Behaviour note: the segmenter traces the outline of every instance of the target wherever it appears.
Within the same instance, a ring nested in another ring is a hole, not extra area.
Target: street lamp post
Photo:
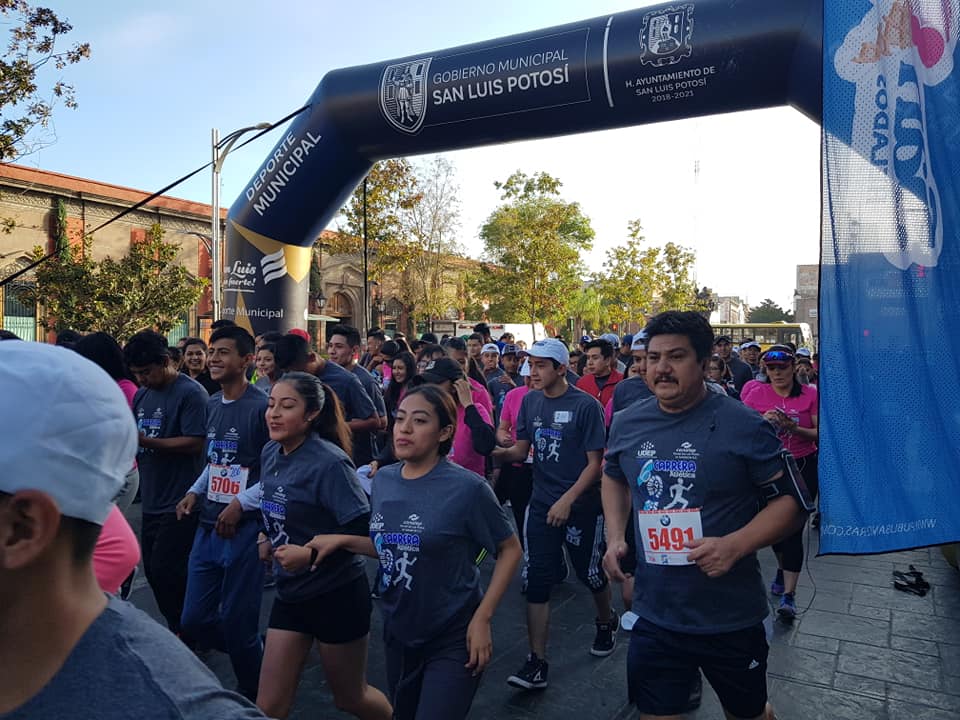
[[[221,319],[222,297],[222,266],[220,220],[220,176],[225,158],[231,150],[235,142],[248,132],[254,130],[263,130],[271,127],[270,123],[263,122],[237,130],[220,139],[218,129],[213,128],[211,134],[212,160],[212,194],[211,247],[213,321]]]

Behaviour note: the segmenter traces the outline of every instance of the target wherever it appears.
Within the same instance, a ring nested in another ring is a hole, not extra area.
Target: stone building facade
[[[28,264],[33,247],[39,246],[51,252],[55,234],[58,201],[64,202],[69,242],[79,243],[85,235],[93,234],[92,252],[95,260],[124,255],[131,244],[143,240],[149,228],[156,222],[165,230],[165,239],[181,244],[179,260],[192,276],[210,279],[212,267],[210,249],[212,206],[163,195],[118,219],[113,218],[150,196],[148,192],[17,165],[0,165],[0,218],[11,221],[11,232],[0,234],[0,282]],[[325,323],[346,322],[363,330],[374,325],[394,331],[417,332],[429,327],[429,318],[417,312],[409,289],[417,281],[408,273],[388,273],[379,278],[371,272],[369,279],[368,323],[364,321],[364,282],[362,258],[359,254],[330,255],[323,251],[325,230],[315,244],[309,306],[311,335],[320,341]],[[17,283],[31,282],[29,273],[0,289],[0,328],[11,330],[24,339],[50,340],[39,323],[37,307],[27,307],[14,296]],[[436,320],[462,320],[466,303],[465,278],[478,267],[477,261],[456,257],[444,257],[441,283],[450,305],[434,316]],[[181,324],[168,335],[171,342],[189,334],[209,338],[212,315],[212,299],[209,285],[199,303],[184,316]],[[225,222],[227,208],[221,209],[221,223]]]
[[[179,261],[194,277],[211,277],[210,243],[212,206],[166,196],[157,197],[141,208],[101,227],[119,214],[148,197],[149,193],[106,183],[10,164],[0,166],[0,218],[10,221],[10,232],[0,234],[0,281],[27,265],[33,248],[38,245],[48,252],[52,250],[57,220],[57,202],[63,201],[66,212],[67,235],[71,244],[81,243],[83,237],[92,233],[93,260],[124,255],[132,243],[143,241],[149,228],[157,222],[165,231],[165,239],[181,245]],[[24,339],[48,339],[38,321],[37,308],[26,306],[17,299],[14,291],[17,283],[31,282],[27,274],[0,288],[0,327],[11,330]],[[184,316],[181,323],[170,335],[172,341],[189,334],[207,335],[213,318],[209,286],[202,300]]]

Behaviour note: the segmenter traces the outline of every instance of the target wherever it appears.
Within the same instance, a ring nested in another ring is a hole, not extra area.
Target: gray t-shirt
[[[169,438],[187,436],[204,438],[207,434],[206,415],[209,396],[202,386],[184,374],[178,374],[175,380],[163,390],[140,388],[134,397],[133,410],[140,433],[150,438]],[[204,464],[204,453],[189,454],[159,451],[140,447],[137,455],[143,514],[173,513],[176,505],[200,474]]]
[[[654,396],[652,392],[642,377],[635,376],[623,380],[618,383],[614,391],[612,399],[612,408],[614,413],[618,412],[628,407],[639,400]]]
[[[204,498],[199,523],[213,526],[233,495],[259,482],[261,453],[269,438],[265,415],[268,400],[264,392],[249,383],[243,395],[234,401],[224,403],[222,391],[215,394],[210,398],[207,408],[207,425],[206,458],[210,471],[210,475],[207,494]],[[251,511],[244,513],[244,520],[257,520],[257,512]]]
[[[379,555],[381,571],[381,601],[386,633],[407,646],[419,646],[468,620],[482,599],[480,576],[476,561],[480,548],[494,554],[499,544],[513,534],[512,525],[488,484],[480,476],[442,458],[431,471],[418,479],[406,480],[401,476],[402,462],[380,469],[373,482],[370,534]]]
[[[331,388],[338,397],[343,407],[345,418],[348,422],[355,419],[364,420],[377,414],[377,410],[372,400],[363,387],[357,375],[350,371],[331,361],[326,361],[323,372],[316,376]],[[354,433],[353,438],[354,465],[359,465],[369,461],[363,448],[369,445],[369,433]]]
[[[58,672],[40,692],[16,710],[0,716],[1,720],[61,720],[65,718],[92,717],[102,720],[252,720],[265,718],[261,712],[243,697],[224,689],[210,670],[174,635],[129,603],[110,597],[107,607],[85,632]]]
[[[280,444],[272,440],[264,446],[261,462],[262,513],[267,535],[275,548],[285,544],[304,545],[317,534],[341,534],[346,524],[370,511],[369,502],[357,478],[351,460],[341,448],[311,433],[301,446],[288,455],[283,454]],[[334,589],[361,576],[364,567],[362,558],[345,551],[338,551],[328,556],[312,573],[308,568],[292,574],[275,564],[278,595],[285,600],[306,600]]]
[[[728,396],[709,393],[702,403],[677,415],[661,411],[656,398],[641,401],[613,416],[605,462],[605,474],[629,486],[634,510],[700,509],[703,537],[722,537],[745,526],[758,513],[772,479],[783,467],[780,455],[782,447],[771,426],[760,415]],[[638,562],[632,611],[652,623],[674,631],[699,634],[724,633],[746,628],[764,620],[768,607],[756,553],[747,554],[722,577],[710,578],[695,565],[660,565],[646,562],[643,539],[637,535]],[[632,513],[636,533],[637,513]]]
[[[517,419],[517,439],[530,441],[533,451],[533,488],[530,504],[542,511],[548,509],[568,490],[576,483],[587,464],[587,452],[601,450],[605,447],[605,426],[602,406],[596,399],[570,385],[564,394],[555,398],[547,398],[542,391],[531,390],[523,399]],[[577,504],[598,503],[600,490],[598,483],[578,498]]]
[[[372,374],[359,365],[354,365],[352,369],[353,374],[357,377],[366,393],[372,402],[378,416],[386,418],[387,412],[381,387]],[[353,434],[353,460],[357,467],[369,463],[379,449],[375,443],[377,432],[366,431]]]

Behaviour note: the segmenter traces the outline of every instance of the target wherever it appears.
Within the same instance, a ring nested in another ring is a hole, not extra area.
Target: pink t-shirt
[[[762,414],[773,408],[780,408],[800,427],[813,428],[812,416],[818,415],[818,393],[816,387],[809,385],[802,386],[801,396],[795,397],[781,397],[771,385],[764,383],[756,383],[744,399],[744,403]],[[794,435],[781,434],[780,436],[785,448],[798,458],[811,454],[817,450],[816,442]]]
[[[136,537],[127,521],[116,505],[114,505],[104,524],[93,553],[93,565],[98,584],[105,593],[116,594],[124,580],[129,576],[140,559],[140,550]]]
[[[129,406],[132,408],[134,397],[138,389],[136,384],[129,380],[125,379],[121,379],[116,382],[124,394]]]
[[[472,389],[472,398],[475,405],[480,406],[486,409],[488,418],[493,416],[493,408],[491,396],[486,387],[482,385],[473,378],[467,377]]]
[[[517,439],[517,434],[516,430],[519,411],[523,399],[530,389],[524,384],[510,390],[505,395],[500,417],[501,421],[507,420],[510,426],[510,432],[511,438],[515,443]],[[531,449],[525,462],[532,463],[533,449],[531,445]],[[521,465],[520,463],[514,463],[515,467]]]
[[[117,383],[124,395],[132,411],[133,405],[134,397],[138,389],[137,385],[131,381],[126,379],[119,379]],[[136,469],[137,465],[136,459],[132,467]]]
[[[457,424],[452,448],[448,456],[448,460],[476,473],[482,477],[485,475],[485,458],[474,450],[471,437],[471,432],[465,421],[465,409],[458,405],[457,410]],[[481,418],[492,427],[490,415],[484,407],[474,404]]]

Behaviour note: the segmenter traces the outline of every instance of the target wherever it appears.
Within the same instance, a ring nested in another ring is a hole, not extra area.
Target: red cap
[[[290,330],[288,334],[296,335],[302,338],[308,342],[311,340],[307,331],[299,328],[295,328]]]

